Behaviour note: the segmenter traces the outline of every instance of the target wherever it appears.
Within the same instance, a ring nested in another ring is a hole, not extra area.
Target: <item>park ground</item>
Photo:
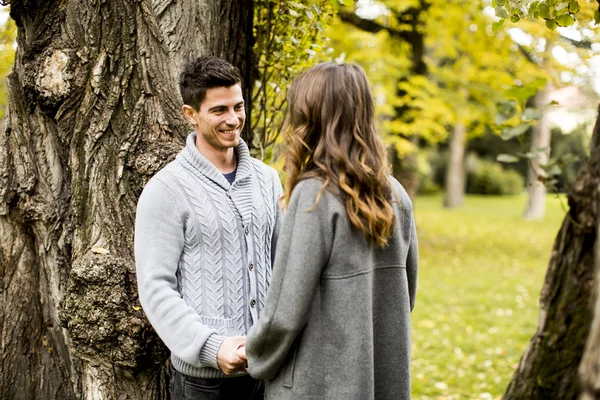
[[[412,315],[413,329],[412,392],[415,400],[442,399],[499,399],[508,385],[525,347],[536,330],[538,315],[538,300],[555,237],[565,214],[566,200],[550,194],[547,199],[546,218],[542,221],[524,221],[522,215],[527,199],[525,195],[504,197],[467,196],[464,206],[456,210],[443,209],[441,196],[426,196],[417,198],[414,207],[419,239],[420,257],[419,282],[416,305]]]

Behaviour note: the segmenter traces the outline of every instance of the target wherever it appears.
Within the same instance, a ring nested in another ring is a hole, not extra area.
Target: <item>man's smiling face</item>
[[[184,110],[185,116],[194,125],[197,135],[197,144],[203,147],[220,152],[225,152],[229,149],[237,146],[239,141],[246,117],[241,87],[238,83],[229,87],[219,87],[207,89],[205,98],[197,111],[190,107]]]

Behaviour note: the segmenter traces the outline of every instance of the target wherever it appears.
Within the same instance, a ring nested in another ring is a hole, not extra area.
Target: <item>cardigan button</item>
[[[250,303],[251,307],[254,308],[256,304],[256,300],[254,299],[252,299]]]
[[[249,233],[249,228],[250,227],[246,226],[244,231],[247,236]]]
[[[251,262],[249,265],[249,270],[252,271],[253,269],[253,265]]]

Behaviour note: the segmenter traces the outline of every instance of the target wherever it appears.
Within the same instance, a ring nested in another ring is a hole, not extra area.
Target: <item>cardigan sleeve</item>
[[[225,338],[218,335],[217,331],[202,323],[199,316],[181,297],[177,289],[177,268],[185,242],[184,233],[187,221],[186,212],[177,200],[177,197],[165,183],[154,177],[146,186],[138,202],[136,217],[134,247],[139,296],[140,302],[150,322],[161,339],[174,355],[194,367],[210,367],[218,369],[216,355],[222,342]]]
[[[257,322],[250,330],[246,344],[246,352],[248,359],[248,372],[257,379],[270,379],[276,375],[297,336],[306,325],[319,282],[322,269],[326,266],[332,248],[335,219],[328,211],[328,194],[325,190],[315,207],[315,200],[322,184],[319,180],[301,181],[293,191],[287,211],[285,212],[279,235],[278,246],[273,272],[265,307]]]

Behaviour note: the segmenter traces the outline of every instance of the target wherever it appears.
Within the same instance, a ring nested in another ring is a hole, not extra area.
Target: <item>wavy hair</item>
[[[285,144],[286,193],[283,198],[283,206],[287,207],[292,192],[299,181],[310,178],[319,178],[324,184],[315,201],[316,207],[322,193],[326,189],[340,197],[344,203],[348,217],[353,227],[360,231],[368,242],[384,248],[392,234],[395,219],[391,205],[392,187],[388,177],[389,173],[386,149],[374,126],[374,106],[368,80],[363,69],[357,65],[345,64],[322,63],[313,67],[294,80],[288,91],[288,108],[283,128]]]

